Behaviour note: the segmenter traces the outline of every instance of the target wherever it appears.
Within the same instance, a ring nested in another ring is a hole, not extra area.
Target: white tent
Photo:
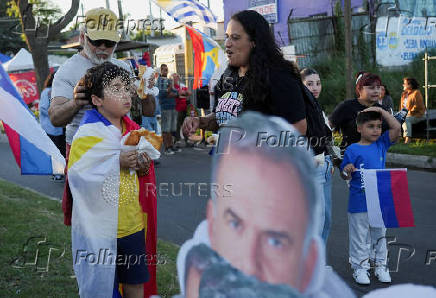
[[[33,70],[34,66],[32,56],[26,49],[22,48],[21,48],[19,52],[10,60],[2,65],[7,72],[9,72],[24,70]]]
[[[21,48],[19,52],[10,60],[3,64],[4,69],[8,72],[12,72],[28,70],[33,70],[34,66],[32,56],[26,49],[22,48]],[[59,64],[54,61],[49,61],[49,66],[51,67],[55,67],[59,65]],[[51,60],[53,59],[48,59]]]

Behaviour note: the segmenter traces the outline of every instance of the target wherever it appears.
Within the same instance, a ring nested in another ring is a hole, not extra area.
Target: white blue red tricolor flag
[[[2,66],[0,66],[0,118],[3,122],[6,133],[8,137],[10,146],[16,161],[21,170],[21,175],[39,175],[64,174],[65,160],[58,149],[47,135],[26,105]]]
[[[217,19],[210,9],[198,1],[194,0],[152,0],[165,11],[166,11],[168,15],[174,18],[177,22],[181,23],[196,22],[200,22],[206,25],[216,24]]]
[[[408,187],[407,173],[407,169],[378,169],[376,170],[361,170],[365,191],[368,215],[370,226],[375,227],[397,228],[400,227],[414,227],[414,219]]]

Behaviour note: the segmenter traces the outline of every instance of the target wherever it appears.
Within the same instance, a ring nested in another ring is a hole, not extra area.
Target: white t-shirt
[[[403,102],[403,108],[407,109],[408,95],[406,95]]]
[[[75,54],[62,65],[55,74],[52,86],[51,98],[60,96],[72,100],[73,98],[73,90],[77,83],[85,74],[88,69],[97,65],[92,63],[89,59],[80,54]],[[78,128],[86,110],[92,109],[92,105],[85,105],[74,117],[71,122],[66,127],[66,142],[70,145]],[[125,69],[131,73],[129,66],[123,61],[114,58],[110,61],[116,65]]]

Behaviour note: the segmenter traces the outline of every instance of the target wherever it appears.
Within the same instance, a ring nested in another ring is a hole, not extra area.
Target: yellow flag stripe
[[[92,136],[83,136],[85,137],[80,137],[75,139],[72,144],[71,150],[68,163],[68,169],[70,169],[76,162],[80,160],[82,156],[97,144],[102,141],[103,141],[103,138]]]

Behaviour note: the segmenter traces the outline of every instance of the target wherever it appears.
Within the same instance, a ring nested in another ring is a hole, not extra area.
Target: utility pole
[[[162,25],[159,21],[160,27],[159,25],[160,29],[160,34],[162,37],[163,33],[163,30]],[[160,19],[162,19],[162,10],[160,7]]]
[[[106,0],[106,8],[109,9],[110,9],[110,7],[109,0]]]
[[[151,0],[149,0],[149,14],[151,23],[153,24],[153,18],[152,9]],[[153,30],[153,26],[151,26],[150,29],[150,36],[153,37],[155,36],[155,31]]]
[[[345,64],[346,72],[345,70],[346,90],[346,98],[353,98],[352,89],[352,40],[351,19],[352,21],[351,12],[351,0],[344,0],[344,16],[345,38]]]
[[[121,40],[125,40],[126,38],[126,36],[124,28],[124,21],[122,9],[122,5],[121,0],[118,0],[118,5],[119,19],[119,23],[120,21],[123,25],[123,28],[121,38]]]

